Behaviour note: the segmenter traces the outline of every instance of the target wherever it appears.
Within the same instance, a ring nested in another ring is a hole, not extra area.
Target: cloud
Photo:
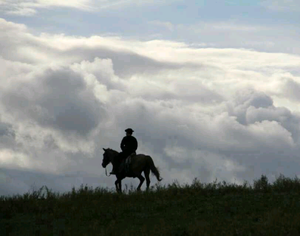
[[[6,0],[4,1],[0,1],[0,4],[2,9],[1,11],[9,15],[32,16],[36,14],[40,9],[57,8],[71,8],[80,10],[85,11],[99,11],[105,9],[109,9],[129,6],[134,5],[139,6],[157,4],[165,4],[170,1],[163,0],[157,1],[159,0],[145,0],[141,1],[133,0],[108,0],[110,1],[104,0],[70,0],[66,1],[52,0],[27,0],[22,2],[14,0]],[[174,1],[180,1],[176,0]]]
[[[62,7],[73,8],[82,10],[89,11],[93,10],[92,1],[88,0],[72,0],[68,1],[48,0],[28,0],[20,2],[20,1],[11,0],[7,0],[0,3],[2,6],[2,12],[4,12],[9,15],[31,16],[32,16],[36,14],[38,9],[45,8],[58,7]]]
[[[273,11],[283,11],[285,12],[288,11],[290,12],[297,11],[295,12],[300,11],[300,2],[296,0],[266,0],[262,1],[261,5]]]
[[[281,53],[269,53],[243,49],[193,48],[187,44],[161,40],[146,41],[126,40],[119,37],[78,37],[45,34],[33,35],[26,26],[2,20],[0,22],[0,36],[4,40],[0,47],[1,56],[0,71],[2,76],[0,80],[0,155],[2,179],[11,180],[3,184],[0,190],[1,194],[24,192],[31,184],[46,185],[56,191],[69,191],[73,183],[78,188],[82,183],[113,187],[114,178],[106,178],[101,164],[104,146],[118,150],[125,128],[132,127],[139,142],[138,153],[150,154],[161,171],[165,184],[177,179],[181,182],[190,182],[197,177],[203,182],[210,182],[216,178],[230,182],[242,183],[244,179],[251,182],[265,173],[272,180],[281,173],[289,177],[299,174],[299,122],[298,91],[300,76],[294,72],[299,66],[299,56]],[[137,183],[131,179],[125,179],[124,184]],[[42,176],[46,178],[42,181],[37,181]]]
[[[100,119],[101,109],[101,105],[84,83],[83,79],[70,71],[62,69],[56,71],[51,69],[42,73],[38,73],[34,82],[34,79],[15,85],[0,95],[4,106],[9,108],[10,112],[20,119],[30,119],[34,120],[43,126],[49,126],[60,130],[71,131],[75,131],[81,134],[86,134],[91,130],[96,127]],[[68,121],[72,118],[72,122]]]

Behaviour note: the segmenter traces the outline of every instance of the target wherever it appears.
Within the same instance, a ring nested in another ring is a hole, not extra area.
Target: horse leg
[[[121,184],[122,180],[119,180],[119,192],[122,193],[122,182]]]
[[[149,175],[150,173],[150,169],[146,169],[145,171],[144,169],[144,176],[145,174],[147,188],[146,189],[148,192],[150,184],[150,179]]]
[[[117,180],[115,181],[116,191],[119,192],[118,183],[120,182]]]
[[[139,178],[140,182],[140,183],[137,188],[137,191],[140,191],[141,186],[143,183],[145,179],[141,174],[138,176],[136,177]]]
[[[121,181],[122,183],[122,178],[117,178],[117,180],[115,182],[116,190],[118,193],[122,193],[122,185]]]

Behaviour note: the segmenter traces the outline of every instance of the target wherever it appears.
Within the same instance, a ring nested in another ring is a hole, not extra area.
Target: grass
[[[82,185],[80,189],[62,194],[54,193],[44,186],[38,191],[21,195],[0,198],[0,235],[22,236],[29,235],[68,235],[72,236],[97,235],[105,236],[124,235],[164,235],[180,236],[203,235],[232,235],[236,236],[273,235],[293,236],[300,235],[300,182],[298,178],[288,179],[281,175],[273,184],[269,184],[266,176],[262,175],[260,179],[254,181],[253,187],[245,183],[241,186],[235,184],[217,183],[202,184],[199,180],[195,179],[191,185],[181,185],[177,182],[163,186],[157,185],[147,192],[138,192],[127,188],[126,194],[118,194],[111,190],[102,188],[93,189]],[[46,193],[42,193],[43,189]]]

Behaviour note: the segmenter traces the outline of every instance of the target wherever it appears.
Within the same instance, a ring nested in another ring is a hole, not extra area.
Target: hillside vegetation
[[[156,186],[147,192],[138,192],[128,188],[125,194],[118,194],[111,190],[102,188],[93,189],[82,185],[80,189],[63,194],[53,193],[45,186],[39,190],[28,194],[0,198],[0,235],[22,236],[29,235],[68,235],[72,236],[97,235],[123,235],[167,235],[178,236],[201,235],[239,235],[243,236],[258,235],[280,235],[287,236],[300,235],[300,182],[298,178],[292,179],[285,178],[281,175],[273,184],[269,184],[267,177],[263,175],[259,180],[255,180],[253,186],[249,185],[245,182],[242,186],[231,184],[213,182],[205,185],[195,179],[191,185],[181,185],[177,182],[164,186]],[[42,189],[46,190],[46,194],[42,194]]]

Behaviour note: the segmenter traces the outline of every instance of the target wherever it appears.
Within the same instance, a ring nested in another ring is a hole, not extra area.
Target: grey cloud
[[[9,123],[3,122],[0,121],[0,149],[3,148],[13,148],[16,146],[15,143],[15,138],[16,136],[15,131],[13,125]]]
[[[0,122],[0,136],[5,136],[7,135],[14,136],[14,132],[12,128],[12,125],[8,123],[2,122]]]
[[[44,145],[45,148],[49,150],[54,150],[59,148],[59,147],[56,142],[55,138],[51,135],[50,134],[48,135],[43,139]]]
[[[263,93],[254,91],[255,90],[242,90],[244,91],[239,91],[236,95],[235,99],[233,100],[234,104],[228,103],[228,110],[230,115],[236,116],[238,121],[243,125],[247,124],[246,117],[246,113],[248,108],[252,106],[252,107],[257,108],[267,108],[273,105],[273,101],[271,97]]]
[[[294,141],[298,142],[300,135],[300,117],[291,113],[287,108],[281,107],[276,108],[278,107],[271,106],[273,107],[265,108],[258,108],[250,107],[247,111],[246,116],[247,124],[251,124],[257,122],[261,122],[265,120],[273,121],[277,121],[278,122],[287,130],[291,133]]]
[[[45,79],[45,86],[49,90],[38,103],[41,107],[46,108],[49,114],[53,114],[54,118],[51,125],[52,125],[58,129],[69,131],[76,131],[82,134],[86,134],[97,126],[105,112],[101,104],[94,96],[92,92],[85,85],[83,79],[71,71],[62,71],[54,72],[50,71],[49,75]]]
[[[299,101],[300,99],[300,84],[294,80],[293,79],[287,78],[284,85],[283,89],[285,93],[285,95],[292,99],[296,101]]]
[[[254,124],[256,122],[271,121],[275,121],[280,123],[280,125],[291,133],[294,141],[298,142],[300,136],[299,129],[300,122],[300,118],[297,114],[292,114],[290,110],[284,107],[276,107],[273,105],[273,101],[271,97],[266,94],[253,91],[249,90],[240,92],[236,97],[235,104],[232,106],[229,101],[228,111],[229,109],[229,114],[236,117],[238,122],[244,125]],[[291,94],[290,92],[285,94]],[[284,89],[283,87],[283,91],[286,92]]]
[[[8,91],[4,91],[1,96],[3,103],[7,109],[6,110],[20,117],[20,119],[25,119],[29,117],[33,120],[37,122],[42,126],[51,127],[61,131],[74,131],[85,136],[87,134],[97,126],[105,114],[104,109],[99,101],[94,96],[92,92],[87,87],[82,77],[69,69],[60,69],[58,70],[47,70],[29,82],[24,82],[16,85]]]
[[[143,56],[129,51],[121,51],[111,50],[107,48],[100,47],[96,47],[92,49],[86,47],[82,47],[73,48],[62,53],[65,57],[77,57],[79,56],[85,60],[93,61],[97,57],[105,59],[108,58],[112,60],[113,64],[113,68],[116,75],[120,76],[120,78],[126,78],[134,74],[155,74],[160,71],[174,69],[184,68],[188,67],[201,69],[201,65],[197,64],[189,63],[184,63],[160,62],[148,57]]]

